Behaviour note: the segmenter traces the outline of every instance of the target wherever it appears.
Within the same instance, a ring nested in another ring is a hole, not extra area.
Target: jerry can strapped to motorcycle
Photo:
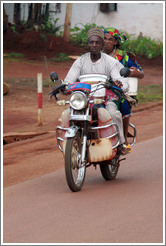
[[[88,146],[89,144],[88,162],[92,163],[101,162],[105,160],[109,160],[113,158],[116,154],[116,149],[119,144],[118,129],[116,123],[112,122],[112,119],[110,115],[105,108],[98,108],[98,111],[99,123],[97,127],[94,127],[90,126],[89,131]],[[66,126],[69,126],[69,117],[70,109],[63,111],[60,121],[61,126],[57,126],[57,141],[59,149],[65,154],[65,152],[66,142],[67,138],[74,137],[79,128],[75,126],[68,127]]]

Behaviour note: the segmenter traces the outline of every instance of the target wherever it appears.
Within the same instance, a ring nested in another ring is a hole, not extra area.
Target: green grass
[[[4,58],[4,62],[7,63],[10,61],[15,62],[19,62],[20,60],[20,58],[24,58],[24,55],[20,53],[16,53],[14,52],[12,53],[8,53],[2,58]]]
[[[43,86],[44,88],[48,88],[49,86],[53,86],[54,84],[51,80],[47,79],[44,79],[43,82]]]
[[[141,103],[154,102],[158,102],[163,100],[163,86],[161,85],[147,85],[143,86],[139,86],[138,91],[138,96],[137,94],[138,102]]]
[[[12,52],[14,53],[7,53],[7,58],[11,58],[15,57],[20,58],[24,57],[24,55],[20,53],[16,53]]]
[[[66,53],[59,53],[58,56],[52,58],[51,60],[55,62],[61,62],[65,61],[70,60],[70,59]]]

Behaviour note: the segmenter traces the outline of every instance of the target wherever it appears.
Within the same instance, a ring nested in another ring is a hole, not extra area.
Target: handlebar
[[[106,89],[110,90],[108,89],[115,89],[121,91],[119,92],[123,92],[124,91],[120,88],[114,85],[113,86],[113,81],[110,80],[109,83],[102,83],[99,85],[103,85]]]
[[[124,94],[122,89],[116,86],[114,86],[112,81],[110,80],[109,82],[105,83],[99,83],[97,87],[94,91],[90,91],[93,93],[94,92],[95,94],[95,91],[99,90],[102,88],[98,88],[99,84],[101,87],[101,85],[107,89],[110,90],[112,89],[114,91],[121,94],[122,95]],[[67,86],[69,85],[65,84],[62,84],[56,88],[48,94],[50,96],[50,100],[54,95],[56,101],[58,100],[57,95],[57,94],[62,93],[68,92],[67,91]]]
[[[61,92],[65,92],[66,86],[66,84],[62,84],[56,88],[51,92],[47,95],[50,95],[50,99],[54,96],[57,101],[57,97],[56,94],[60,93]]]

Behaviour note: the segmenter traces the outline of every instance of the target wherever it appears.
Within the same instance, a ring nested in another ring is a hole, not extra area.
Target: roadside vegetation
[[[63,62],[69,60],[70,60],[70,59],[66,53],[59,53],[57,56],[52,58],[51,60],[55,62]]]
[[[162,58],[163,54],[163,46],[162,42],[151,39],[151,38],[140,35],[137,38],[133,35],[126,33],[122,30],[120,30],[120,33],[125,35],[127,39],[126,41],[121,43],[121,49],[129,51],[144,58],[151,60],[158,57]],[[162,85],[149,85],[145,86],[139,86],[138,91],[138,99],[139,103],[153,102],[157,102],[163,100],[163,89]],[[82,25],[84,24],[79,24],[71,29],[70,42],[74,45],[80,46],[86,49],[87,45],[87,32],[89,28],[94,27],[99,27],[103,29],[106,27],[102,26],[98,26],[95,24],[90,24]],[[40,36],[43,40],[43,42],[47,42],[45,34],[48,33],[55,36],[62,37],[64,33],[60,32],[60,28],[57,24],[58,18],[52,25],[49,19],[39,28]],[[10,62],[8,61],[16,62],[21,60],[24,58],[24,54],[12,52],[14,53],[9,53],[4,55],[4,62]],[[66,53],[60,52],[56,57],[52,57],[51,62],[64,62],[70,59]],[[51,82],[45,82],[43,87],[48,87]],[[29,30],[31,30],[32,26],[28,26]],[[16,32],[15,28],[13,28],[13,32]]]
[[[121,47],[122,50],[126,50],[133,53],[133,54],[141,56],[148,59],[153,59],[157,57],[162,57],[163,55],[163,44],[161,41],[152,39],[149,37],[143,36],[141,32],[139,36],[135,36],[134,34],[130,34],[126,32],[123,30],[119,30],[121,34],[122,38]],[[89,23],[85,24],[79,24],[75,25],[75,27],[70,29],[70,42],[74,45],[80,46],[86,49],[87,47],[87,33],[89,28],[94,27],[99,27],[102,29],[106,28],[105,27],[100,25],[96,25],[95,23]],[[44,40],[42,41],[47,42],[47,38],[45,34],[47,33],[54,36],[63,37],[63,32],[59,30],[62,28],[58,24],[58,18],[53,22],[49,17],[42,25],[37,27],[37,28],[40,33],[40,37]],[[65,55],[59,54],[59,57],[56,57],[55,60],[64,61],[68,59]],[[33,26],[25,22],[24,24],[27,30],[33,30]],[[15,26],[12,26],[13,33],[17,31],[16,30]],[[126,38],[126,41],[123,37],[123,33]]]
[[[24,57],[24,55],[20,53],[18,53],[12,52],[14,53],[10,53],[6,54],[6,57],[9,58],[17,57],[20,58]]]
[[[157,41],[148,37],[144,37],[141,33],[137,38],[135,35],[126,33],[123,30],[119,30],[122,36],[123,33],[127,39],[124,43],[124,39],[122,39],[121,45],[121,49],[129,51],[135,54],[136,55],[143,56],[144,58],[151,59],[158,57],[163,56],[163,44],[161,41]],[[74,28],[71,29],[71,37],[70,39],[73,44],[78,44],[81,46],[86,47],[87,41],[87,32],[90,27],[99,27],[103,29],[106,27],[102,26],[98,26],[95,24],[88,24],[84,25],[79,23],[79,27],[77,24]]]
[[[5,57],[4,62],[8,63],[6,62],[11,61],[16,62],[21,60],[19,59],[24,57],[24,55],[20,53],[11,52],[13,53],[10,53],[4,54],[4,59]]]
[[[163,86],[161,85],[145,85],[147,86],[143,85],[145,86],[139,86],[138,90],[138,94],[137,96],[139,105],[141,103],[154,102],[158,102],[163,100]]]

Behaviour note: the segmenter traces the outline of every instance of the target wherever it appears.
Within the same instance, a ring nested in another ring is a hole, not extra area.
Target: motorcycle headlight
[[[85,95],[83,94],[85,93],[78,92],[74,92],[71,97],[70,100],[70,105],[73,109],[78,110],[80,110],[86,107],[87,103],[87,99]]]

